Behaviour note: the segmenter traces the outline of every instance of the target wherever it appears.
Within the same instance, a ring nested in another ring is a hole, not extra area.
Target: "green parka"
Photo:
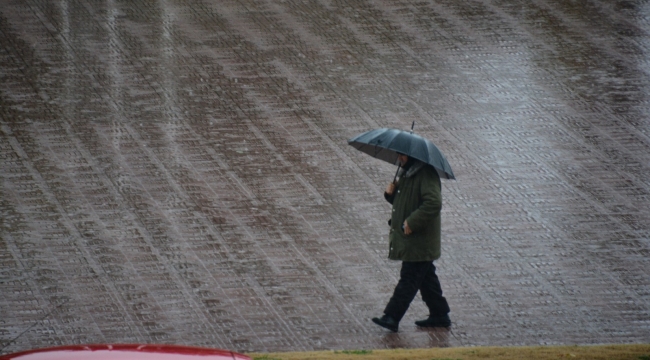
[[[389,239],[389,259],[409,262],[422,261],[432,261],[438,259],[441,254],[441,218],[440,214],[442,205],[441,186],[440,178],[435,169],[428,165],[424,165],[416,172],[407,177],[408,173],[400,177],[392,196],[385,194],[386,200],[392,204]],[[405,218],[412,231],[411,235],[405,235],[402,228]]]

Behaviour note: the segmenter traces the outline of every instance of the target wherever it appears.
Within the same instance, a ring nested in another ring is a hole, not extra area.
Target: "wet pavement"
[[[243,352],[436,347],[450,346],[627,343],[650,343],[650,5],[646,1],[558,0],[401,1],[182,0],[136,1],[2,0],[0,14],[0,353],[61,344],[120,342],[169,343],[223,348]],[[443,182],[443,256],[437,263],[443,288],[452,308],[453,329],[422,330],[412,323],[428,313],[418,297],[395,335],[369,322],[382,311],[397,280],[399,264],[386,260],[389,207],[381,195],[396,168],[348,147],[347,138],[379,126],[408,129],[415,120],[415,132],[434,141],[446,155],[458,180]]]

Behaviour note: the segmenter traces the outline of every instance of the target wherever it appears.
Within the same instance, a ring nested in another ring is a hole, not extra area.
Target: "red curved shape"
[[[19,352],[0,356],[0,360],[252,360],[248,356],[238,353],[221,349],[174,345],[140,344],[92,344],[88,345],[76,345],[52,347]]]

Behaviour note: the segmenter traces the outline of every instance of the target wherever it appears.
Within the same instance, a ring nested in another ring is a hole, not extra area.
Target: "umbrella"
[[[442,153],[431,141],[413,133],[413,131],[405,131],[396,129],[382,128],[362,133],[348,140],[348,144],[365,153],[382,160],[395,164],[397,161],[399,153],[403,154],[421,161],[434,167],[441,178],[451,179],[455,179],[451,167]]]

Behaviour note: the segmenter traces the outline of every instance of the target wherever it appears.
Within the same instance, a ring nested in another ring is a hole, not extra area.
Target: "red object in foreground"
[[[4,355],[0,355],[0,360],[200,360],[251,360],[251,358],[245,355],[225,350],[209,348],[171,345],[139,344],[95,344],[91,345],[74,345],[37,349]]]

